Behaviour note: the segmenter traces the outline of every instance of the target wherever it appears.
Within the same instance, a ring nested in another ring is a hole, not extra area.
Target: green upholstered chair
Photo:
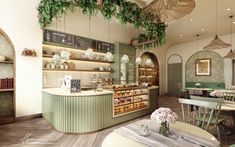
[[[218,135],[218,139],[221,140],[220,133],[222,127],[221,127],[224,120],[224,119],[219,117],[220,110],[221,106],[221,102],[205,101],[198,100],[186,99],[179,98],[179,102],[181,105],[183,120],[184,121],[192,124],[202,128],[208,131],[210,126],[216,126],[217,133]],[[191,106],[193,106],[193,111],[191,111]]]
[[[235,144],[231,144],[233,145],[229,145],[229,147],[235,147]]]

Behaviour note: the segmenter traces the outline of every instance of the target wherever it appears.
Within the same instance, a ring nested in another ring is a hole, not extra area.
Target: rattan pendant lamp
[[[210,45],[205,46],[203,49],[215,50],[218,49],[226,48],[231,47],[231,44],[229,44],[220,39],[217,33],[217,0],[216,1],[216,34],[214,38],[209,44]]]
[[[151,0],[153,1],[143,7],[143,12],[148,12],[152,14],[154,14],[154,16],[158,16],[155,21],[158,22],[160,17],[160,20],[168,23],[172,21],[180,18],[192,12],[192,11],[195,7],[195,1],[193,0]],[[140,3],[143,3],[144,0],[136,0]]]
[[[231,48],[228,54],[222,58],[235,58],[235,54],[233,50],[232,49],[232,45]],[[230,25],[231,29],[230,27],[231,31],[231,44],[232,44],[233,37],[232,39],[233,36],[232,27],[232,21],[233,15],[232,15],[230,16],[229,17],[231,21],[230,23],[231,27]]]

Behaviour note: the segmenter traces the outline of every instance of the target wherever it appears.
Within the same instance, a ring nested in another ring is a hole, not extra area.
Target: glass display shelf
[[[147,88],[133,87],[130,87],[126,88],[120,88],[114,89],[113,104],[113,117],[117,117],[135,112],[146,109],[150,107],[149,100],[149,95],[148,90]]]
[[[64,72],[68,71],[75,72],[92,72],[107,73],[111,73],[115,71],[112,70],[95,70],[81,69],[73,69],[75,70],[69,69],[70,70],[62,69],[53,69],[49,68],[51,69],[43,68],[43,71],[49,71],[47,72],[51,71]]]

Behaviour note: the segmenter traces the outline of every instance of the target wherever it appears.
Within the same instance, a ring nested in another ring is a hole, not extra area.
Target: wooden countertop
[[[64,89],[60,88],[46,88],[42,89],[42,91],[53,95],[66,96],[87,96],[98,95],[113,94],[113,91],[104,90],[101,92],[97,92],[93,90],[83,91],[76,93],[71,93],[70,90],[66,91]]]

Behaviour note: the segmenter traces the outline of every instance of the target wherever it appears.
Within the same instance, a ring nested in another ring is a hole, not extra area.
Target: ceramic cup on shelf
[[[51,67],[51,66],[48,62],[46,65],[47,70],[48,69],[52,68]]]
[[[50,67],[51,65],[51,69],[55,69],[56,67],[57,66],[53,63],[51,63]]]
[[[99,70],[102,71],[105,69],[103,67],[99,67]]]
[[[69,69],[69,64],[70,63],[66,62],[64,63],[64,67],[66,70]]]
[[[64,64],[61,64],[60,67],[60,69],[64,69],[65,68]]]

